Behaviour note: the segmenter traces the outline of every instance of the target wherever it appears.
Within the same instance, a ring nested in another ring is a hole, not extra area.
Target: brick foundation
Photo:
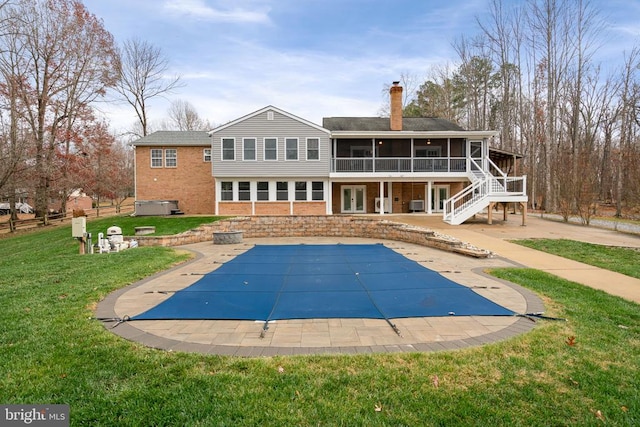
[[[353,216],[342,216],[308,215],[306,216],[261,216],[239,217],[222,220],[173,236],[136,236],[139,246],[174,246],[211,241],[214,232],[235,231],[242,231],[244,238],[294,237],[312,237],[316,236],[331,237],[353,237],[401,241],[449,251],[479,258],[485,258],[491,256],[490,252],[469,246],[458,240],[450,237],[438,234],[431,230],[399,223],[384,220]]]

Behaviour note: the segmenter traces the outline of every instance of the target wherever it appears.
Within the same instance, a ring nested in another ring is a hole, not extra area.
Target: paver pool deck
[[[453,227],[442,222],[440,216],[412,215],[385,215],[385,219],[428,228],[494,252],[497,256],[485,259],[477,259],[409,243],[374,239],[346,238],[284,238],[246,239],[240,244],[218,245],[208,242],[178,247],[197,254],[194,260],[148,278],[111,294],[100,303],[96,312],[97,318],[114,318],[133,317],[170,297],[172,293],[196,282],[201,274],[209,272],[257,244],[347,244],[380,243],[462,285],[471,287],[479,294],[517,313],[543,312],[544,305],[538,296],[522,287],[494,278],[484,273],[487,268],[522,266],[535,268],[636,301],[640,303],[640,280],[635,279],[509,243],[509,239],[540,237],[563,238],[630,247],[640,247],[640,237],[612,231],[566,224],[529,217],[527,226],[521,226],[515,216],[505,222],[499,221],[490,226],[481,219]],[[123,337],[158,349],[238,356],[266,356],[304,354],[438,351],[476,346],[498,341],[529,331],[537,324],[526,318],[513,316],[450,316],[398,319],[391,319],[402,335],[397,334],[384,319],[327,319],[281,320],[270,322],[265,332],[263,322],[227,320],[161,320],[124,322],[109,330]],[[111,328],[115,323],[106,321],[105,326]]]

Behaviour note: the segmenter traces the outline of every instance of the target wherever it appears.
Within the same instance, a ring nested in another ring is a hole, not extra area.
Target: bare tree
[[[183,100],[177,100],[172,102],[168,110],[168,120],[166,124],[166,129],[176,129],[182,131],[201,131],[210,130],[212,126],[209,121],[200,117],[194,106],[187,101]]]
[[[411,73],[408,71],[402,71],[398,80],[403,88],[402,106],[403,110],[412,103],[415,98],[421,82],[421,78],[416,75]],[[383,103],[378,113],[380,117],[387,117],[390,113],[390,103],[389,92],[391,85],[390,83],[385,83],[381,91],[383,99]]]
[[[50,191],[57,152],[66,123],[92,102],[103,95],[108,87],[114,85],[116,76],[114,71],[116,59],[113,37],[104,28],[102,22],[88,11],[79,0],[17,0],[2,11],[11,24],[10,31],[2,36],[1,45],[21,50],[10,73],[17,83],[16,92],[21,109],[20,114],[26,122],[33,137],[35,147],[33,156],[35,185],[35,214],[46,221]]]
[[[148,115],[149,101],[154,98],[164,96],[181,86],[180,77],[166,75],[169,68],[169,61],[163,54],[160,48],[156,47],[145,41],[137,39],[132,39],[124,42],[120,51],[120,61],[118,70],[120,79],[115,88],[119,95],[129,104],[133,107],[142,133],[136,136],[142,137],[148,134],[149,119]]]

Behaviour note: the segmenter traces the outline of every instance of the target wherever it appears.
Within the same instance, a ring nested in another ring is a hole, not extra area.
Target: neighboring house
[[[525,177],[514,176],[519,155],[489,148],[489,139],[496,135],[496,131],[469,131],[441,118],[402,118],[402,88],[395,82],[390,89],[392,117],[325,117],[323,127],[271,106],[266,107],[215,129],[208,134],[204,132],[158,132],[134,142],[136,149],[136,200],[179,200],[180,208],[187,213],[214,213],[218,215],[304,215],[424,212],[443,215],[444,221],[457,225],[488,207],[490,213],[497,203],[520,203],[525,218],[527,197]],[[208,148],[211,162],[208,171],[201,167]],[[166,158],[174,161],[167,167]]]

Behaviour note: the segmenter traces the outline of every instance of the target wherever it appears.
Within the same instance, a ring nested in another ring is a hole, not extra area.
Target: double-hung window
[[[317,138],[307,138],[307,160],[320,160],[319,139]]]
[[[247,201],[251,199],[250,196],[250,182],[244,182],[240,181],[242,182],[238,182],[238,200],[243,201]]]
[[[173,168],[177,167],[177,149],[165,149],[165,167],[169,168]]]
[[[221,195],[220,200],[225,201],[232,201],[233,199],[233,182],[229,181],[223,181],[225,182],[221,182]]]
[[[288,199],[288,182],[277,182],[276,185],[276,200],[281,201],[287,201]]]
[[[248,160],[256,160],[256,138],[244,138],[243,141],[243,160],[247,161]]]
[[[262,182],[257,182],[257,200],[260,201],[268,201],[269,199],[269,182],[265,181],[260,181]]]
[[[307,182],[303,181],[299,181],[295,182],[295,200],[298,201],[306,201],[307,199]]]
[[[222,160],[235,160],[235,139],[233,138],[222,138]]]
[[[264,160],[277,160],[277,138],[264,138]]]
[[[286,160],[298,160],[298,139],[296,138],[286,138],[285,141]]]
[[[154,168],[161,168],[163,164],[163,150],[161,149],[151,149],[151,167]]]
[[[212,160],[211,148],[206,148],[204,149],[203,150],[203,161],[206,162],[211,162]]]
[[[317,181],[312,182],[312,200],[317,201],[322,201],[324,198],[324,183],[321,181]]]

